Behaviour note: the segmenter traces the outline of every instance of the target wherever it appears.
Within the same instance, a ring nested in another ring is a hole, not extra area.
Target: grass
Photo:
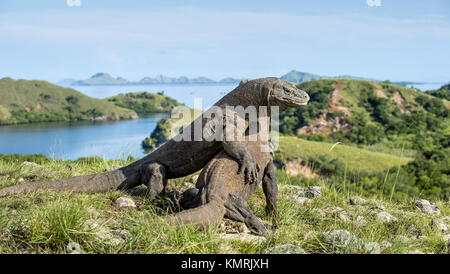
[[[332,158],[338,158],[347,165],[349,170],[354,171],[361,171],[370,174],[375,174],[396,166],[403,165],[412,160],[412,158],[406,157],[401,157],[390,154],[370,151],[356,147],[339,144],[336,145],[328,143],[310,141],[290,136],[280,136],[280,144],[279,151],[276,155],[276,160],[289,160],[298,158],[307,159],[313,156],[328,155]]]
[[[0,253],[66,253],[66,247],[69,242],[76,242],[80,244],[83,253],[243,253],[263,253],[265,249],[282,244],[292,244],[302,247],[307,253],[358,253],[362,251],[347,249],[329,249],[322,238],[321,233],[343,228],[366,242],[377,242],[381,244],[383,253],[407,253],[417,250],[426,253],[449,253],[448,247],[442,234],[430,227],[432,216],[423,214],[414,209],[412,201],[400,203],[390,202],[388,198],[382,199],[367,197],[361,192],[350,192],[322,179],[311,181],[300,176],[294,177],[289,176],[283,171],[277,169],[277,176],[280,189],[279,193],[277,230],[261,242],[247,242],[221,239],[222,232],[219,226],[211,226],[203,231],[190,226],[173,227],[162,222],[160,218],[171,212],[168,208],[159,206],[164,203],[152,203],[143,196],[131,196],[138,207],[126,210],[116,208],[111,204],[117,197],[130,195],[119,191],[97,194],[58,193],[43,191],[0,198]],[[99,160],[71,162],[50,160],[37,167],[24,166],[19,162],[0,160],[0,188],[19,183],[21,178],[36,180],[67,177],[103,171],[108,167],[128,164],[127,160],[107,161]],[[353,195],[359,195],[367,199],[371,205],[384,205],[389,213],[397,217],[399,221],[389,224],[380,223],[374,216],[370,206],[351,206],[347,199]],[[294,191],[289,185],[307,186],[312,184],[322,186],[322,196],[314,199],[311,204],[301,205],[292,200],[288,195]],[[126,230],[130,236],[125,240],[116,245],[96,237],[97,229],[86,227],[85,223],[90,220],[97,220],[103,227],[114,230]],[[269,227],[272,219],[264,213],[265,201],[261,187],[249,200],[249,204],[256,214]],[[323,210],[331,207],[341,207],[353,220],[358,216],[363,216],[367,220],[367,225],[357,226],[352,222],[345,222],[339,218],[339,214],[323,214]],[[448,202],[436,201],[444,216],[450,215],[450,206]],[[191,177],[170,180],[178,188]]]

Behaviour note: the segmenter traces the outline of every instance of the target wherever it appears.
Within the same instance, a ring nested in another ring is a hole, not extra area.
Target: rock
[[[267,239],[264,237],[246,233],[234,233],[230,234],[224,234],[220,235],[220,238],[225,240],[238,241],[252,243],[259,244],[265,241]]]
[[[71,242],[67,245],[66,250],[66,252],[70,254],[81,254],[81,248],[79,244],[75,242]]]
[[[334,231],[322,233],[322,235],[325,239],[325,243],[328,247],[330,249],[335,250],[343,248],[344,249],[353,249],[360,250],[364,245],[363,241],[357,237],[356,237],[352,235],[346,230],[334,230]]]
[[[131,236],[129,232],[125,230],[113,230],[107,227],[100,224],[95,220],[92,219],[88,219],[84,224],[86,230],[94,230],[93,234],[94,236],[97,240],[105,242],[111,245],[118,245],[124,242]]]
[[[351,205],[363,205],[367,204],[367,201],[366,200],[361,198],[358,196],[354,196],[350,198],[349,201]]]
[[[35,167],[40,167],[40,165],[36,163],[27,161],[25,161],[21,164],[24,166]]]
[[[366,251],[371,254],[381,254],[381,248],[379,244],[375,242],[368,242],[370,243],[366,243],[365,246],[364,245]]]
[[[306,254],[306,253],[301,247],[290,244],[282,244],[284,245],[279,245],[265,249],[263,252],[263,253],[268,254]]]
[[[443,233],[446,233],[448,230],[447,225],[443,223],[436,219],[433,219],[431,222],[431,228],[434,229],[435,229]]]
[[[350,223],[351,219],[347,212],[343,211],[338,213],[338,218],[345,223]]]
[[[313,198],[318,197],[322,195],[321,191],[321,187],[315,186],[311,186],[313,187],[307,187],[305,190],[306,197],[311,198]]]
[[[382,205],[376,205],[374,206],[373,206],[369,209],[374,210],[378,210],[382,211],[386,210],[386,207]]]
[[[299,196],[296,194],[292,194],[288,196],[290,198],[294,200],[301,205],[311,204],[312,202],[312,200],[308,198]]]
[[[295,194],[298,196],[302,197],[313,198],[321,196],[321,187],[315,186],[307,187],[303,187],[292,185],[287,185],[286,187],[290,189],[295,190]]]
[[[26,181],[22,178],[18,178],[17,182],[18,181],[19,182],[23,182]]]
[[[367,224],[367,223],[366,219],[362,216],[357,216],[355,220],[354,221],[354,225],[359,226],[363,226]]]
[[[325,209],[322,211],[326,214],[333,214],[344,210],[340,207],[329,207]]]
[[[429,202],[428,200],[420,199],[415,202],[415,207],[422,212],[428,214],[432,215],[433,214],[440,215],[441,213],[437,206]]]
[[[195,174],[197,175],[193,175],[191,178],[191,183],[195,185],[199,177],[199,175]]]
[[[361,253],[380,254],[381,252],[381,248],[379,244],[375,242],[364,243],[364,241],[357,237],[352,235],[349,231],[345,230],[335,230],[330,232],[322,233],[322,235],[325,239],[325,243],[328,248],[335,250],[344,249],[343,251],[347,252],[351,250]]]
[[[118,207],[119,208],[125,208],[130,207],[135,208],[136,206],[133,200],[127,197],[120,197],[113,202],[114,206]]]
[[[379,212],[376,216],[377,219],[384,223],[390,223],[398,220],[397,218],[388,213],[383,211],[384,212]]]

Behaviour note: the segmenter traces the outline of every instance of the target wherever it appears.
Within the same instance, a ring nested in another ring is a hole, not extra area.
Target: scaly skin
[[[197,182],[196,187],[188,190],[183,193],[180,203],[183,208],[191,208],[175,214],[166,218],[167,222],[173,224],[195,224],[198,226],[203,227],[220,222],[225,217],[234,220],[243,222],[250,228],[261,234],[267,233],[267,230],[253,213],[246,201],[254,192],[262,181],[264,192],[266,196],[266,210],[270,213],[274,213],[276,209],[278,190],[271,153],[262,151],[260,146],[267,145],[267,142],[259,141],[247,141],[247,147],[248,151],[263,169],[257,173],[257,184],[244,184],[244,174],[238,174],[238,165],[234,159],[224,152],[220,153],[209,162],[202,171]]]
[[[69,191],[90,193],[129,189],[143,184],[147,186],[149,198],[153,198],[163,191],[168,179],[182,177],[193,173],[201,169],[219,152],[224,151],[240,164],[239,171],[245,173],[245,182],[254,182],[259,168],[242,141],[210,141],[203,139],[199,141],[175,141],[176,136],[147,156],[125,167],[113,171],[50,181],[28,183],[5,188],[0,190],[0,197],[13,194],[29,192],[38,190]],[[220,107],[224,114],[226,106],[257,106],[279,106],[280,113],[287,109],[306,104],[309,99],[307,94],[290,83],[278,78],[262,78],[249,81],[242,81],[240,85],[226,95],[214,105]],[[198,120],[203,118],[203,130],[208,121],[201,116],[190,124],[192,135],[194,134],[193,127]],[[242,134],[241,129],[236,129]]]

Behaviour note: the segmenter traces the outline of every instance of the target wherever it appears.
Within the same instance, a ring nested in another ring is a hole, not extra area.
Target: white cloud
[[[81,0],[66,0],[67,5],[70,7],[81,7]]]
[[[381,0],[366,0],[367,5],[370,7],[380,7],[381,5]]]

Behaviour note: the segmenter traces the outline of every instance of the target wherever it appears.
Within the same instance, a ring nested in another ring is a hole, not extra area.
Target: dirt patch
[[[41,108],[42,108],[40,103],[38,103],[36,107],[36,109],[41,110]]]
[[[285,164],[286,173],[291,176],[296,176],[300,174],[306,177],[307,178],[316,178],[320,176],[317,173],[313,172],[309,166],[305,165],[303,159],[299,158],[288,161]]]
[[[375,92],[376,96],[380,98],[384,98],[386,99],[388,98],[386,94],[384,92],[379,86],[377,83],[373,82],[372,83],[375,87]]]
[[[395,102],[400,105],[402,105],[404,101],[404,99],[402,95],[401,96],[400,92],[396,91],[393,96],[394,97],[392,97]]]
[[[25,106],[24,109],[28,112],[32,111],[31,110],[31,108],[27,106]]]
[[[403,103],[405,100],[405,99],[399,91],[396,91],[393,96],[392,99],[392,100],[398,104],[402,113],[411,114],[411,112],[410,111],[405,109],[403,105]]]
[[[306,134],[323,134],[327,135],[345,128],[349,128],[350,126],[344,119],[340,117],[336,117],[332,118],[329,114],[331,112],[343,112],[346,116],[351,116],[350,110],[346,107],[340,105],[339,101],[342,97],[341,92],[341,87],[345,80],[340,80],[335,84],[335,89],[329,97],[329,107],[315,120],[309,125],[298,129],[297,131],[297,135]]]

